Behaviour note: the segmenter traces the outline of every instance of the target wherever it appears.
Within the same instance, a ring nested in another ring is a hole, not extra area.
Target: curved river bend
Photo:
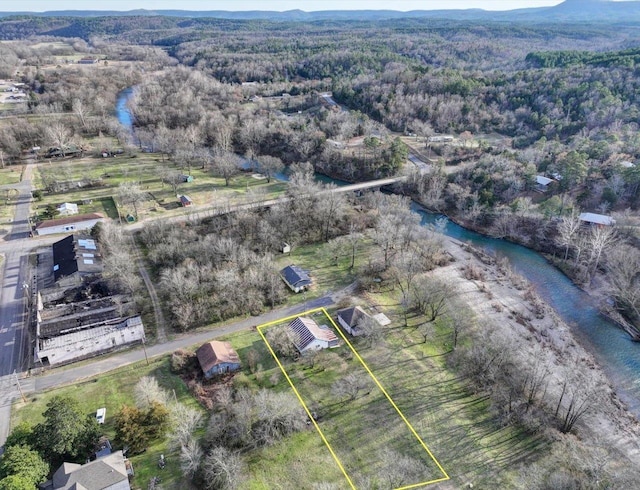
[[[591,297],[577,287],[561,272],[549,263],[538,253],[514,243],[481,235],[449,221],[444,231],[446,235],[482,248],[493,255],[506,257],[517,272],[532,283],[541,297],[550,304],[595,355],[612,381],[621,399],[625,401],[630,409],[636,416],[640,416],[640,345],[631,341],[627,333],[600,314]],[[116,112],[119,122],[133,134],[133,118],[126,105],[133,92],[133,87],[121,92],[118,97]],[[413,210],[421,215],[423,225],[434,223],[438,215],[427,212],[418,205],[414,205]],[[346,183],[321,176],[320,180],[341,185]],[[277,176],[286,180],[285,175]]]

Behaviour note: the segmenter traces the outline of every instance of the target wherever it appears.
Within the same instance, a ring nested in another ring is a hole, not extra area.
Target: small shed
[[[371,318],[360,306],[354,306],[348,308],[342,309],[337,312],[338,323],[352,336],[357,336],[362,333],[358,327],[359,324],[366,318]]]
[[[233,372],[241,368],[240,360],[238,355],[229,342],[221,341],[212,341],[203,345],[197,350],[196,354],[200,365],[206,378],[208,379],[215,375]]]
[[[189,197],[185,195],[181,195],[179,198],[180,204],[184,207],[192,206],[193,202]]]
[[[67,202],[63,203],[57,207],[58,214],[61,216],[66,216],[77,215],[79,211],[78,210],[78,205],[74,203],[70,203]]]
[[[291,264],[280,271],[280,275],[290,289],[296,293],[306,290],[311,285],[312,281],[308,272],[293,264]]]
[[[536,190],[540,192],[546,192],[551,184],[556,181],[555,180],[544,176],[538,175],[536,177]]]
[[[336,347],[339,345],[338,338],[332,330],[326,325],[318,325],[312,318],[306,317],[298,317],[291,322],[288,326],[294,340],[294,344],[300,353],[314,350],[318,350]]]
[[[585,223],[596,226],[611,226],[615,224],[615,220],[610,216],[593,213],[582,213],[578,216],[580,220]]]
[[[180,175],[181,181],[184,183],[190,183],[194,181],[194,177],[191,175]]]

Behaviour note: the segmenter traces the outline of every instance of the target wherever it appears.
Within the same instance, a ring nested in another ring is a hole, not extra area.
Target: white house
[[[338,339],[334,332],[326,325],[319,325],[312,319],[308,317],[298,317],[291,322],[288,327],[294,340],[294,344],[299,352],[303,353],[309,351],[337,347],[339,343]]]
[[[89,230],[99,222],[103,221],[105,218],[101,213],[92,213],[88,214],[85,214],[44,221],[38,224],[35,229],[37,236],[61,233],[67,233],[82,230]]]
[[[59,215],[62,216],[66,216],[77,215],[79,211],[78,210],[78,205],[74,203],[68,203],[66,202],[58,206],[57,210]]]
[[[541,192],[545,192],[548,188],[549,185],[553,182],[555,182],[555,180],[544,176],[538,175],[536,177],[536,190],[540,191]]]
[[[365,319],[371,317],[359,306],[355,306],[339,310],[337,314],[338,323],[352,336],[357,336],[362,333],[359,328],[359,324]]]

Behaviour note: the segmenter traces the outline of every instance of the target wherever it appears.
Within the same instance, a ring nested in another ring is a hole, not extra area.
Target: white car
[[[106,408],[102,407],[104,408],[99,408],[96,413],[96,419],[99,424],[104,424],[106,415]]]

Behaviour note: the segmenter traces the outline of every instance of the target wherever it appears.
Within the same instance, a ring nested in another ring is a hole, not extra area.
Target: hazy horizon
[[[440,10],[459,9],[508,10],[524,8],[546,7],[560,4],[563,0],[450,0],[444,4],[440,1],[430,0],[399,0],[391,5],[388,1],[378,0],[308,0],[274,0],[267,2],[256,0],[240,0],[231,3],[202,0],[182,0],[177,6],[175,0],[102,0],[98,6],[93,2],[84,2],[76,0],[59,0],[54,3],[49,0],[26,0],[19,2],[13,2],[5,7],[0,7],[0,11],[31,12],[56,11],[64,10],[127,11],[140,9],[151,10],[214,10],[233,11],[256,10],[283,11],[300,9],[306,11],[341,10],[395,10],[399,11],[420,10]]]

